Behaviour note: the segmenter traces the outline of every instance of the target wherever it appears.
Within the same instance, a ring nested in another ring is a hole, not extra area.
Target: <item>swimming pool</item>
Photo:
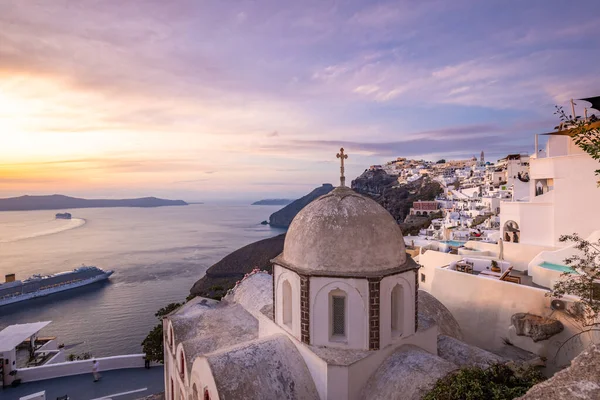
[[[443,243],[451,246],[458,247],[462,246],[467,242],[451,240],[446,240],[448,241],[442,241],[439,243]]]
[[[546,262],[541,262],[540,267],[557,271],[562,272],[566,272],[574,274],[577,274],[577,272],[573,271],[569,266],[557,264]]]

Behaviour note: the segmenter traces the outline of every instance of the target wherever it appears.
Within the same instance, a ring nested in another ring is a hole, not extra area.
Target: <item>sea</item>
[[[0,331],[8,325],[41,321],[53,321],[41,331],[41,336],[56,336],[59,343],[64,343],[68,353],[78,354],[88,352],[97,357],[125,354],[140,353],[142,340],[158,322],[154,312],[170,303],[184,301],[194,283],[204,275],[207,268],[231,252],[252,242],[279,234],[284,231],[259,224],[282,206],[263,206],[212,204],[193,204],[186,206],[147,208],[107,208],[64,210],[73,213],[73,220],[56,220],[53,211],[0,212],[0,278],[3,283],[5,274],[16,273],[18,279],[25,279],[34,274],[48,274],[70,270],[84,264],[115,271],[110,280],[48,296],[0,307]]]

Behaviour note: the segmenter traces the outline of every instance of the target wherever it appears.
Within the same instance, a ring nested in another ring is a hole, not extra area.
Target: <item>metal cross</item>
[[[340,186],[343,187],[345,186],[344,166],[344,160],[348,158],[348,154],[344,154],[344,150],[342,147],[337,155],[336,153],[336,157],[340,159],[341,163],[340,172],[341,172],[340,181]]]

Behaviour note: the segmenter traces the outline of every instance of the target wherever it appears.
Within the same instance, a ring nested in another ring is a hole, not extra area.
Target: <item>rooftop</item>
[[[0,332],[0,353],[11,351],[24,341],[34,335],[47,325],[51,323],[51,321],[44,321],[40,322],[23,324],[17,324],[9,326]]]

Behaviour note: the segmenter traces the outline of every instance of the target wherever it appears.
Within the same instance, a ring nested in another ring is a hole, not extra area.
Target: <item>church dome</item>
[[[391,214],[376,202],[355,192],[349,188],[341,186],[315,200],[301,210],[293,220],[286,235],[283,252],[274,262],[307,275],[338,276],[380,276],[385,273],[399,272],[404,269],[409,269],[402,232]]]

